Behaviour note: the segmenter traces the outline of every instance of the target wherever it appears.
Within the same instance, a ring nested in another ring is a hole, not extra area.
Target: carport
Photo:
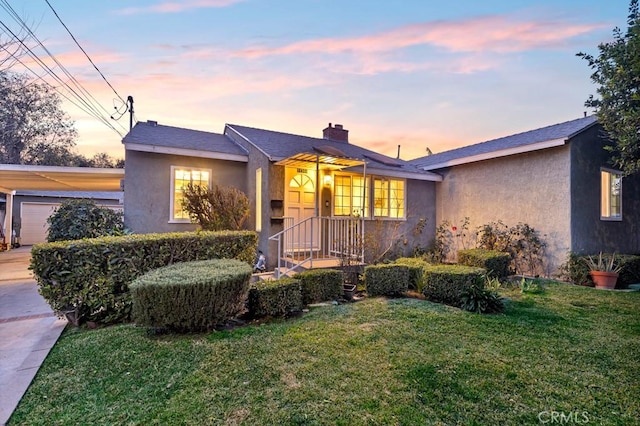
[[[122,191],[122,182],[124,178],[124,169],[106,168],[66,167],[0,164],[0,193],[4,193],[6,197],[6,203],[4,223],[0,224],[5,232],[5,237],[10,239],[11,231],[13,227],[12,221],[13,197],[17,191],[27,190],[48,191]]]

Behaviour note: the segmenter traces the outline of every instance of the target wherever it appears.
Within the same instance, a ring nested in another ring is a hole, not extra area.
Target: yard
[[[640,293],[602,291],[563,284],[551,284],[543,294],[521,294],[518,289],[500,291],[508,300],[504,315],[478,315],[421,300],[370,298],[358,303],[314,308],[303,317],[206,334],[153,336],[142,328],[128,325],[92,330],[67,328],[43,366],[8,424],[286,424],[480,424],[537,424],[553,422],[627,425],[638,421],[640,410]]]

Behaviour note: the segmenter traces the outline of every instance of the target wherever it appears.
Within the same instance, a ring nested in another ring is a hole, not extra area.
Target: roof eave
[[[191,149],[170,147],[155,145],[150,145],[135,143],[125,143],[125,149],[133,151],[175,155],[197,157],[213,159],[234,161],[241,162],[248,162],[248,156],[246,155],[217,152]]]
[[[499,158],[517,154],[526,153],[549,148],[562,146],[567,142],[568,138],[559,138],[561,139],[556,139],[504,149],[470,156],[462,157],[426,166],[417,166],[426,171],[434,170],[481,161]]]

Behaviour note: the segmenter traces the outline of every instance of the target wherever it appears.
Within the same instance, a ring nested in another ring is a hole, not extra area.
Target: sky
[[[462,0],[448,1],[416,0],[112,0],[108,1],[48,0],[61,19],[104,76],[96,71],[44,0],[3,0],[0,5],[0,20],[15,30],[19,29],[3,5],[9,4],[30,26],[40,41],[101,106],[105,117],[125,112],[122,99],[133,96],[136,121],[156,120],[160,124],[223,133],[225,122],[321,138],[327,123],[339,123],[349,130],[349,142],[395,157],[400,147],[400,157],[406,160],[426,155],[427,147],[434,153],[582,117],[587,96],[596,92],[587,63],[574,55],[579,52],[598,54],[597,44],[611,40],[613,27],[626,28],[629,2],[621,0]],[[121,137],[129,130],[129,114],[111,122],[118,132],[65,100],[63,106],[78,128],[77,150],[87,156],[102,151],[119,158],[125,157]],[[39,45],[32,49],[60,75],[64,75]],[[25,62],[41,75],[43,71],[33,63]]]

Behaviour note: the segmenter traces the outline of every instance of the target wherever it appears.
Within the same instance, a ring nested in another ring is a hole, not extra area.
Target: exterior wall
[[[126,167],[126,172],[124,196],[124,212],[125,226],[135,233],[174,232],[183,232],[197,229],[197,225],[186,223],[169,223],[170,216],[171,180],[171,166],[206,168],[211,169],[212,175],[212,182],[227,186],[232,186],[246,193],[246,163],[193,157],[141,152],[127,150],[125,155]]]
[[[501,220],[507,225],[512,226],[521,222],[529,225],[538,231],[547,244],[547,258],[546,273],[551,274],[562,264],[571,245],[570,218],[570,147],[564,146],[457,166],[439,171],[443,176],[443,181],[436,186],[437,225],[446,220],[459,227],[465,217],[469,217],[471,238],[475,239],[475,230],[480,226],[493,221]],[[469,241],[466,247],[473,247],[476,241]],[[460,241],[458,249],[463,248]]]
[[[583,254],[596,254],[601,251],[631,254],[640,253],[640,174],[622,178],[622,221],[600,220],[601,191],[600,174],[601,167],[616,170],[609,163],[609,152],[602,148],[608,143],[600,137],[602,131],[599,126],[595,126],[571,140],[571,177],[572,181],[571,196],[572,200],[571,217],[572,251]]]

